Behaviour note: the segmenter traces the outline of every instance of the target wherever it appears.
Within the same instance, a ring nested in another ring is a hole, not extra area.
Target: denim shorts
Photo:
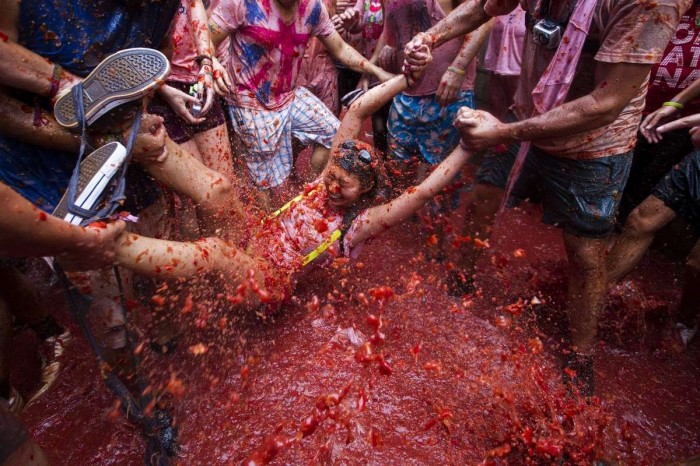
[[[605,238],[613,232],[621,195],[628,177],[632,161],[632,151],[617,155],[592,159],[577,160],[550,155],[531,145],[519,177],[514,186],[508,204],[509,208],[524,200],[542,204],[543,212],[543,222],[561,228],[567,233],[578,236],[592,238]],[[477,183],[487,183],[504,189],[519,148],[519,144],[511,144],[506,153],[487,157],[481,165],[476,177]]]
[[[672,168],[660,181],[652,191],[652,195],[658,198],[681,217],[688,221],[699,235],[700,233],[700,149],[694,149],[679,163]]]

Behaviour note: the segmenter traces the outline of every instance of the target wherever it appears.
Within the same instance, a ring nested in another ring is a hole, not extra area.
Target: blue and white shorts
[[[332,139],[341,123],[320,100],[304,87],[298,87],[295,92],[294,99],[284,108],[280,110],[253,109],[229,105],[229,111],[236,131],[240,137],[246,152],[246,161],[251,178],[255,185],[264,189],[275,187],[283,183],[291,172],[293,165],[292,136],[305,145],[315,143],[330,148]]]
[[[435,95],[421,96],[411,96],[401,93],[394,97],[388,119],[389,145],[391,156],[400,160],[409,160],[415,157],[422,161],[432,164],[441,163],[458,144],[460,136],[458,130],[452,125],[460,108],[466,106],[474,109],[474,92],[469,90],[459,92],[457,99],[446,107],[442,107],[435,99]]]

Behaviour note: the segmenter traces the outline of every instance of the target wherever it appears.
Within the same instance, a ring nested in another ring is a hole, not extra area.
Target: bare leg
[[[484,241],[490,237],[494,220],[500,206],[504,193],[503,189],[489,184],[478,183],[474,185],[473,190],[465,197],[465,223],[459,234]],[[462,244],[458,242],[459,246],[454,248],[449,248],[448,260],[456,266],[455,275],[451,280],[458,282],[449,284],[452,294],[458,294],[471,291],[471,284],[475,270],[475,266],[480,256],[482,250],[473,246],[473,244]]]
[[[700,240],[696,243],[687,259],[685,271],[686,274],[684,287],[680,305],[679,322],[692,329],[696,324],[696,320],[700,309],[700,281]]]
[[[634,209],[627,219],[622,233],[615,243],[607,258],[607,265],[608,275],[611,282],[617,281],[628,274],[639,262],[651,244],[656,233],[664,226],[674,219],[676,215],[674,211],[668,207],[660,200],[653,196],[648,196],[639,206]]]
[[[168,155],[164,162],[143,164],[144,168],[159,181],[178,192],[191,198],[197,206],[202,229],[209,235],[219,234],[235,243],[239,240],[242,233],[239,228],[243,220],[243,208],[230,182],[222,175],[206,167],[190,154],[184,151],[168,137],[166,144]]]
[[[605,265],[605,254],[606,240],[586,238],[565,233],[564,238],[569,264],[568,309],[571,328],[573,345],[576,352],[584,354],[590,353],[594,344],[597,327],[598,314],[603,307],[607,288],[607,275]]]
[[[198,160],[202,161],[205,166],[221,174],[230,182],[235,185],[239,183],[233,167],[233,163],[232,146],[229,140],[229,135],[226,125],[223,124],[210,130],[195,134],[194,137],[200,156]]]

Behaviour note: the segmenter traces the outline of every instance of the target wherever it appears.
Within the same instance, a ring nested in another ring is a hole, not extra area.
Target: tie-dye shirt
[[[228,68],[234,82],[232,92],[228,98],[235,105],[250,108],[262,108],[277,110],[287,105],[293,97],[302,60],[310,38],[314,36],[326,37],[331,35],[334,29],[322,0],[298,0],[296,18],[290,23],[284,22],[272,0],[231,0],[220,3],[211,15],[211,20],[222,29],[230,34],[231,42],[231,57]]]

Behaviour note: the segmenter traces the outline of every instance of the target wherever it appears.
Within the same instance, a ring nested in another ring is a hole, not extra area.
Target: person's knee
[[[592,275],[601,274],[605,269],[605,240],[584,238],[568,234],[565,234],[565,241],[568,259],[572,270],[579,275]]]
[[[210,191],[205,199],[205,204],[209,204],[213,206],[225,206],[230,204],[231,198],[235,196],[235,191],[232,183],[220,175],[218,179],[211,184]]]
[[[665,225],[673,218],[674,214],[672,210],[664,205],[662,201],[653,196],[650,196],[630,213],[625,224],[625,233],[637,236],[644,236],[653,235]]]

